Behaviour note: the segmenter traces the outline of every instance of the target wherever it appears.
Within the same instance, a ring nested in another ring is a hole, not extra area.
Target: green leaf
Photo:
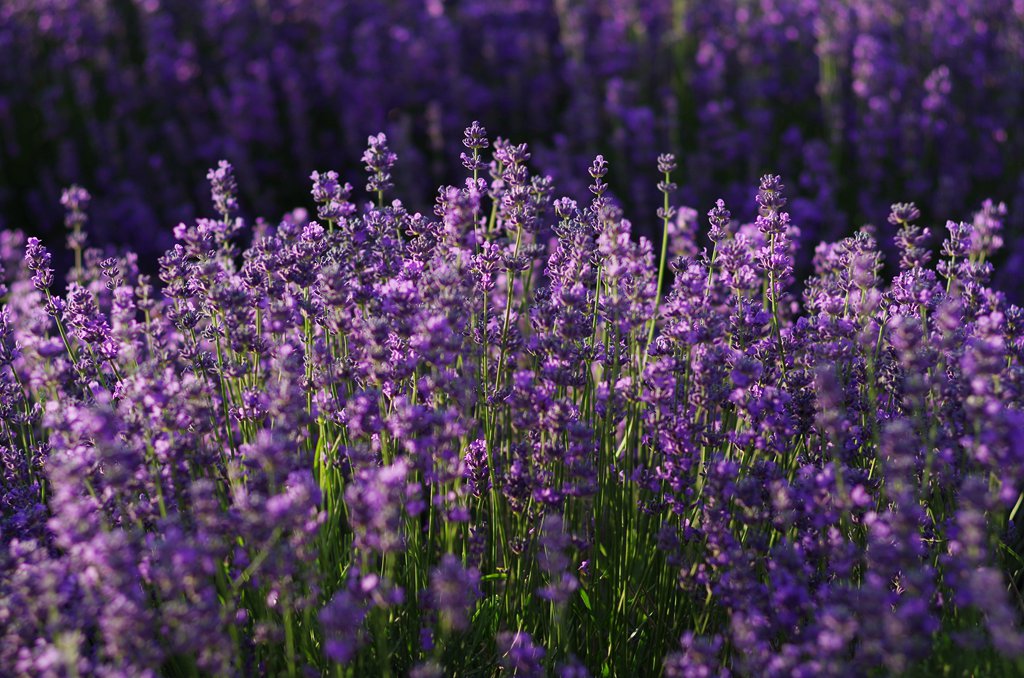
[[[580,596],[585,606],[588,611],[593,611],[590,599],[585,589],[581,588],[580,591]]]

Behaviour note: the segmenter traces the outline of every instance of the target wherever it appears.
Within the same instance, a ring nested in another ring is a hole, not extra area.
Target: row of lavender
[[[675,158],[658,158],[665,256],[659,262],[608,195],[609,164],[599,155],[590,166],[590,201],[557,198],[550,178],[530,174],[528,147],[490,139],[476,123],[465,132],[463,162],[471,178],[439,190],[433,214],[411,213],[391,197],[396,158],[383,134],[369,139],[365,205],[334,172],[313,173],[312,215],[297,209],[277,224],[239,219],[236,178],[227,162],[208,172],[217,217],[177,227],[155,286],[132,255],[108,258],[85,246],[90,195],[78,187],[63,193],[75,264],[59,292],[50,252],[36,239],[6,230],[0,239],[4,307],[0,311],[0,517],[0,665],[23,676],[366,675],[649,675],[854,676],[872,671],[995,674],[1022,669],[1020,504],[1024,482],[1024,313],[987,286],[1006,210],[987,202],[971,222],[950,223],[935,264],[914,204],[893,205],[900,273],[882,280],[880,247],[870,229],[815,251],[815,273],[793,297],[794,226],[778,176],[761,178],[753,224],[736,221],[722,200],[707,215],[710,249],[698,248],[696,212],[673,205]],[[242,252],[235,243],[247,231],[253,244]]]
[[[11,226],[60,227],[55,205],[61,185],[86,182],[96,196],[93,225],[99,241],[117,240],[156,255],[172,243],[162,225],[193,218],[203,203],[202,172],[222,157],[232,158],[253,213],[277,214],[299,202],[305,190],[294,171],[333,165],[360,152],[366,133],[383,129],[405,161],[395,183],[412,199],[456,178],[457,161],[442,144],[473,118],[486,119],[505,136],[530,141],[537,165],[578,201],[587,194],[579,172],[600,151],[621,169],[611,188],[645,213],[660,199],[644,175],[661,148],[678,149],[686,203],[703,205],[721,196],[753,215],[745,201],[748,188],[767,167],[791,177],[791,210],[809,234],[829,240],[846,234],[849,221],[884,221],[884,206],[896,198],[919,201],[927,216],[965,218],[984,196],[1007,201],[1024,224],[1024,5],[1018,0],[855,2],[848,0],[724,0],[716,3],[669,0],[417,0],[261,3],[218,0],[12,0],[0,10],[0,216]]]

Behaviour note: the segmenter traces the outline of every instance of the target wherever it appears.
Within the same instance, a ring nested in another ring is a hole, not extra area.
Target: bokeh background
[[[596,152],[611,160],[609,181],[641,233],[653,234],[657,224],[656,155],[671,150],[681,160],[677,203],[705,211],[722,196],[739,218],[753,216],[756,178],[768,170],[784,176],[794,222],[802,228],[806,255],[818,240],[836,238],[867,222],[878,224],[884,241],[889,203],[915,200],[940,241],[946,218],[969,219],[985,197],[1008,203],[1008,252],[1019,252],[1024,213],[1024,0],[860,0],[343,0],[5,0],[0,5],[0,224],[43,236],[56,245],[64,240],[60,188],[77,181],[91,192],[90,244],[127,246],[151,258],[171,244],[173,225],[210,211],[206,171],[224,157],[236,166],[245,213],[273,219],[295,206],[310,205],[308,175],[312,170],[335,169],[360,189],[364,183],[360,158],[368,134],[384,130],[399,158],[396,195],[415,208],[428,210],[439,184],[460,181],[461,130],[477,119],[493,134],[530,144],[534,169],[553,175],[559,194],[578,196],[586,191],[586,169]]]

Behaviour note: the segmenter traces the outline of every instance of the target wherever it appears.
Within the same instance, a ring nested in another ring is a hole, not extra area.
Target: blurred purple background
[[[986,196],[1008,204],[1008,245],[1017,252],[1024,220],[1024,0],[898,0],[890,3],[829,0],[723,0],[714,2],[593,0],[198,1],[186,0],[7,0],[0,9],[0,222],[39,235],[56,244],[64,240],[60,188],[76,181],[91,191],[90,244],[117,243],[150,257],[169,245],[174,224],[210,211],[205,169],[228,157],[237,169],[244,212],[274,218],[296,205],[309,205],[309,172],[334,168],[360,188],[366,135],[384,130],[399,158],[396,194],[414,208],[428,209],[438,185],[463,176],[458,157],[462,128],[476,118],[493,134],[530,144],[535,168],[553,175],[559,194],[584,194],[590,160],[599,152],[610,160],[609,182],[642,233],[653,234],[657,224],[656,155],[669,150],[680,158],[678,202],[705,212],[721,196],[740,218],[752,217],[755,179],[767,170],[783,175],[807,256],[817,240],[837,238],[868,220],[889,235],[885,217],[892,201],[916,201],[937,233],[948,218],[968,220]]]

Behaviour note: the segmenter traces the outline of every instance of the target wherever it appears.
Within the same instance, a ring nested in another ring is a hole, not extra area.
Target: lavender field
[[[724,0],[720,2],[581,0],[283,1],[5,0],[0,14],[0,676],[621,677],[1024,676],[1024,315],[1020,280],[1024,259],[1024,1]]]

